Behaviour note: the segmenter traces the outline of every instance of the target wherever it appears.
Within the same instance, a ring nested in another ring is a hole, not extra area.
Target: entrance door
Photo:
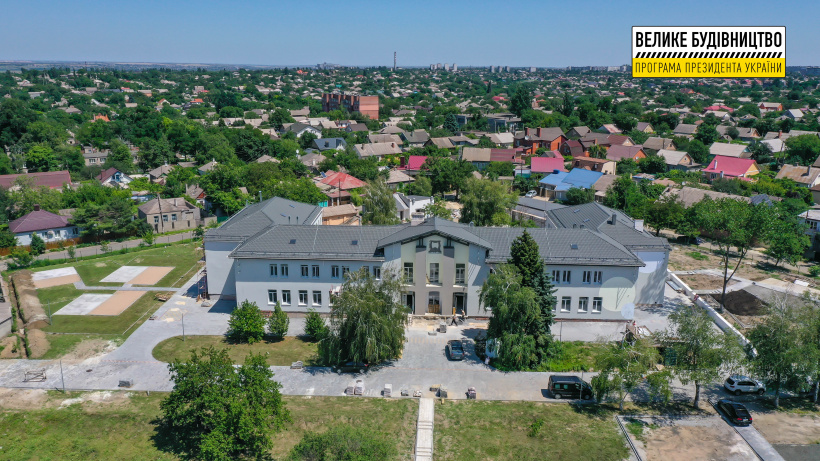
[[[440,297],[439,292],[430,292],[428,296],[428,313],[435,314],[441,314],[441,308]]]
[[[454,293],[453,298],[453,314],[464,315],[466,312],[466,294],[462,293]]]
[[[414,292],[407,292],[402,295],[404,305],[409,309],[411,313],[415,314],[415,299]]]

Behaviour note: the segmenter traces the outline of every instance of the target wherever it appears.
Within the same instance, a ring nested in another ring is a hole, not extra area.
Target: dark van
[[[571,399],[582,399],[587,400],[592,398],[593,393],[590,385],[576,376],[551,375],[549,379],[548,384],[548,389],[555,399],[560,399],[564,398]]]

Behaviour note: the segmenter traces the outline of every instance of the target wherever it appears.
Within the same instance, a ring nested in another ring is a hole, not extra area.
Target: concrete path
[[[142,286],[135,287],[125,283],[123,286],[87,286],[83,281],[73,282],[76,289],[83,290],[99,290],[132,291],[162,291],[169,292],[167,291],[175,292],[181,289],[177,287],[164,287]]]
[[[763,436],[752,426],[747,426],[745,427],[734,427],[735,429],[752,448],[763,461],[786,461]]]
[[[419,408],[417,424],[417,429],[415,449],[415,461],[432,461],[433,448],[434,402],[433,398],[421,398],[419,401]]]

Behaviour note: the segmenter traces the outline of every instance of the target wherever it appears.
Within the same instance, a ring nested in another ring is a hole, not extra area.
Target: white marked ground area
[[[120,283],[127,283],[148,269],[148,266],[122,266],[101,280],[101,282]]]
[[[83,294],[53,314],[56,315],[87,315],[114,295],[112,294]]]
[[[36,272],[32,273],[32,281],[35,288],[44,288],[73,283],[81,280],[75,268],[71,267],[62,268]]]

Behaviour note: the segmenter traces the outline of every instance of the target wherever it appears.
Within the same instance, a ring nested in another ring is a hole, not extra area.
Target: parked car
[[[335,367],[338,374],[339,373],[364,373],[368,370],[369,364],[360,362],[355,362],[351,361],[342,364]]]
[[[592,398],[593,392],[590,385],[576,376],[552,375],[548,381],[548,389],[555,399],[569,398],[570,399],[582,399],[587,400]]]
[[[739,426],[747,426],[752,424],[753,419],[747,409],[743,404],[726,399],[723,399],[718,402],[718,408],[725,413],[727,417],[735,424]]]
[[[525,197],[531,198],[537,195],[537,192],[534,190],[529,190],[525,195]]]
[[[447,349],[448,355],[451,360],[463,360],[465,354],[464,351],[463,345],[461,340],[449,340],[446,347]]]
[[[733,375],[728,377],[724,383],[725,389],[729,392],[739,396],[743,393],[756,393],[760,395],[764,394],[766,389],[764,384],[761,382],[745,376]]]

